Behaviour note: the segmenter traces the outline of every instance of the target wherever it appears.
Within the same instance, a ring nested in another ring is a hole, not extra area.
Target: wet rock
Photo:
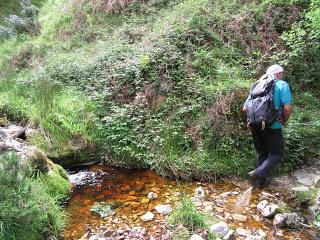
[[[171,213],[172,211],[172,209],[170,205],[168,204],[166,205],[159,205],[155,206],[155,210],[160,214],[166,215]]]
[[[147,213],[142,216],[141,215],[141,220],[147,222],[145,221],[149,221],[153,220],[154,216],[154,214],[152,212],[148,211]]]
[[[158,198],[158,194],[154,192],[149,192],[147,198],[151,200],[153,199],[157,199]]]
[[[201,199],[201,198],[205,197],[205,191],[201,188],[203,187],[199,187],[195,189],[195,193],[194,197],[197,198]]]
[[[215,234],[216,237],[221,238],[222,238],[228,234],[229,230],[228,225],[224,222],[219,222],[219,223],[211,225],[210,228],[210,232],[214,234]]]
[[[276,227],[281,227],[298,228],[300,225],[300,223],[302,220],[298,215],[297,213],[286,213],[282,214],[277,214],[274,219],[273,224]]]
[[[232,216],[235,221],[239,221],[243,222],[247,221],[247,216],[246,216],[239,214],[233,214]]]
[[[190,238],[190,240],[204,240],[201,236],[197,234],[193,234]]]

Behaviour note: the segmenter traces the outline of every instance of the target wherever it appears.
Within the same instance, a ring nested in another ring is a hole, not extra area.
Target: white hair
[[[266,74],[270,76],[271,75],[273,75],[277,73],[283,72],[284,70],[280,65],[276,64],[275,64],[271,66],[267,69]]]

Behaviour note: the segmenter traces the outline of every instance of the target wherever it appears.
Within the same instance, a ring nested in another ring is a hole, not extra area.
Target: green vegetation
[[[174,236],[175,239],[189,239],[189,234],[200,228],[209,230],[208,227],[213,221],[212,217],[202,213],[198,212],[194,204],[191,199],[185,196],[182,196],[180,202],[180,206],[173,211],[169,216],[168,223],[174,226],[177,226],[181,225],[186,228],[180,229],[178,228]],[[213,235],[209,233],[209,239],[214,239]]]
[[[271,0],[242,2],[232,1],[189,0],[133,2],[117,1],[109,6],[106,1],[72,1],[66,5],[64,0],[46,1],[38,12],[42,30],[37,36],[23,33],[4,41],[0,46],[1,75],[7,86],[1,86],[1,96],[6,100],[0,106],[2,112],[13,118],[19,118],[41,127],[41,132],[32,139],[37,145],[63,163],[76,150],[67,144],[78,139],[87,146],[96,146],[102,156],[107,156],[107,163],[127,167],[144,167],[154,169],[161,174],[210,179],[218,175],[243,175],[255,165],[252,143],[245,126],[245,117],[239,112],[251,83],[261,75],[269,64],[278,61],[286,66],[288,80],[294,91],[295,112],[285,132],[287,144],[284,165],[281,170],[288,171],[319,156],[319,124],[316,113],[319,109],[318,83],[319,27],[318,9],[319,1],[281,1]],[[42,139],[50,139],[49,145]]]
[[[51,184],[47,185],[48,182],[55,182],[59,178],[52,176],[49,177],[44,175],[35,174],[29,166],[22,166],[15,155],[10,153],[5,155],[0,155],[0,192],[1,190],[0,203],[1,212],[0,215],[0,240],[15,239],[24,240],[35,239],[47,239],[60,236],[60,232],[64,226],[65,216],[57,204],[58,199],[69,189],[68,182],[59,180],[60,184],[58,188]]]

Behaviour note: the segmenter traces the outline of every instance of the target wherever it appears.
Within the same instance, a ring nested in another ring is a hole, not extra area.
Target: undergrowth
[[[314,60],[318,50],[317,8],[319,0],[287,2],[272,0],[242,2],[232,1],[193,0],[159,1],[118,1],[110,5],[108,1],[72,1],[56,0],[44,2],[39,14],[42,29],[38,36],[18,35],[2,43],[0,49],[2,77],[7,83],[0,95],[4,100],[0,105],[3,113],[31,122],[40,128],[43,134],[34,138],[34,142],[49,139],[50,144],[40,144],[46,150],[56,150],[57,157],[68,141],[80,138],[83,143],[96,145],[108,163],[125,167],[145,167],[154,169],[162,175],[174,175],[187,178],[193,177],[209,179],[219,176],[232,174],[243,175],[254,166],[255,162],[251,138],[245,127],[245,117],[239,112],[250,85],[273,61],[279,61],[287,66],[287,79],[294,92],[297,107],[285,132],[286,140],[286,158],[281,169],[286,171],[319,156],[317,132],[318,124],[314,112],[319,108],[318,95],[312,90],[318,87],[316,79],[318,72],[307,56]],[[296,68],[298,62],[304,62],[297,73]],[[305,104],[310,110],[304,112]],[[303,86],[303,93],[298,87]]]

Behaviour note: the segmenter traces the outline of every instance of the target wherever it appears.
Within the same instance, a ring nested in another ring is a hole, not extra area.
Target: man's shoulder
[[[275,86],[279,88],[288,88],[289,86],[289,84],[284,80],[277,80]]]

